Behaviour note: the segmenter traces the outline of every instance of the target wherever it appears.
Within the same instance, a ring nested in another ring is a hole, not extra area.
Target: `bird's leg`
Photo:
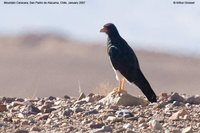
[[[121,80],[119,80],[119,87],[114,88],[112,92],[113,97],[114,96],[118,94],[119,94],[121,87]]]
[[[123,92],[127,93],[127,91],[125,89],[125,79],[124,78],[120,80],[120,87],[118,91],[118,93],[122,93]]]
[[[122,89],[122,79],[120,79],[119,84],[118,93],[120,93]]]
[[[126,91],[125,90],[124,86],[125,84],[125,80],[124,77],[121,81],[121,88],[120,92]]]
[[[125,89],[124,88],[125,79],[120,79],[119,83],[119,87],[114,89],[113,93],[112,94],[112,95],[116,95],[124,92],[127,93]]]

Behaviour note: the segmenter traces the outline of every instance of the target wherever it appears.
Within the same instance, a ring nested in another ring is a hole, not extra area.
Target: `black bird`
[[[117,29],[114,24],[110,23],[104,25],[100,32],[104,32],[108,35],[107,44],[107,51],[110,58],[111,63],[116,74],[116,77],[119,82],[119,88],[116,89],[118,90],[115,90],[114,94],[117,94],[122,92],[125,91],[124,88],[124,83],[125,79],[131,83],[133,83],[141,89],[141,90],[150,102],[157,102],[156,95],[152,89],[150,85],[143,74],[140,68],[138,60],[134,52],[130,46],[127,43],[120,35]]]

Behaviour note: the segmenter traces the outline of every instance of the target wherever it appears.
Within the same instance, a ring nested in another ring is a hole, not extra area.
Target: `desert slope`
[[[111,86],[107,88],[115,87],[118,84],[106,54],[106,47],[103,45],[99,45],[91,43],[87,44],[82,42],[74,41],[51,34],[38,35],[34,34],[27,34],[27,35],[4,37],[0,37],[0,94],[3,96],[15,96],[19,97],[32,96],[47,96],[51,95],[58,96],[62,96],[65,94],[72,96],[77,96],[78,94],[79,88],[86,93],[93,92],[97,92],[101,91],[102,86]],[[140,62],[140,65],[144,73],[154,89],[156,93],[176,91],[176,92],[192,94],[200,93],[200,71],[198,70],[200,67],[200,60],[196,58],[186,57],[180,57],[167,54],[150,52],[139,50],[135,50]],[[138,88],[134,86],[126,85],[129,92],[135,95],[141,94]]]

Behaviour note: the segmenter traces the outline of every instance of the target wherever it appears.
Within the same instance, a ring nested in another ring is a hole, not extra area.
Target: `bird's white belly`
[[[124,78],[124,77],[119,71],[114,69],[116,76],[116,78],[118,81]]]
[[[114,69],[113,65],[112,67],[116,75],[116,79],[119,81],[125,77],[120,73],[120,71]]]

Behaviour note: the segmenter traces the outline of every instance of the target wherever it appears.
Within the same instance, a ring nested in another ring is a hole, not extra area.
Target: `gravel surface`
[[[51,97],[37,98],[19,98],[1,97],[0,102],[0,132],[13,133],[35,133],[39,132],[44,133],[80,133],[84,132],[89,133],[110,132],[119,133],[167,133],[187,133],[200,132],[200,96],[189,96],[176,93],[166,94],[168,93],[163,93],[158,96],[158,103],[149,103],[145,106],[139,105],[132,106],[112,105],[106,105],[99,102],[104,96],[96,94],[90,94],[86,97],[83,93],[79,98],[68,97],[67,95],[62,98],[50,96]]]

